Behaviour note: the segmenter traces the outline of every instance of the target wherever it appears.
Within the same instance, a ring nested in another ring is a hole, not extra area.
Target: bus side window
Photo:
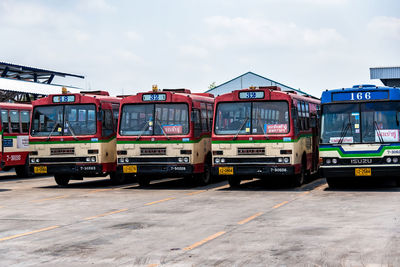
[[[21,127],[22,133],[28,133],[30,124],[30,113],[31,112],[22,110],[20,111],[21,121]]]
[[[298,128],[300,131],[303,130],[303,121],[302,114],[301,103],[300,100],[297,104],[298,117],[297,119],[298,123],[296,124],[298,124]]]
[[[208,123],[207,114],[206,105],[202,103],[201,106],[201,116],[202,128],[202,132],[208,132]]]
[[[20,119],[18,110],[10,110],[9,115],[10,115],[11,131],[13,133],[20,133]]]
[[[119,114],[119,105],[117,104],[112,104],[112,108],[114,123],[114,131],[117,131],[118,120]]]
[[[2,110],[1,112],[2,128],[5,133],[9,133],[9,123],[8,110]]]
[[[200,111],[197,109],[193,109],[193,117],[194,131],[194,136],[196,137],[200,137],[201,131],[201,126],[200,115]]]
[[[308,130],[310,127],[310,118],[309,107],[309,103],[305,103],[305,113],[306,119],[305,117],[306,123],[306,129]]]
[[[208,114],[209,126],[210,131],[211,131],[213,122],[213,105],[209,104],[207,104],[207,110]]]
[[[114,132],[113,121],[113,115],[111,111],[112,110],[104,110],[104,114],[102,134],[104,136],[109,136]]]

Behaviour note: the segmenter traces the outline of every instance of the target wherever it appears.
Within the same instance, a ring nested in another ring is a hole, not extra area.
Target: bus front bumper
[[[384,166],[378,167],[376,166],[372,167],[364,166],[357,167],[358,168],[364,168],[371,169],[371,175],[361,176],[356,176],[356,167],[343,167],[328,168],[322,167],[320,168],[321,174],[324,177],[332,178],[339,177],[364,177],[362,178],[369,177],[389,177],[399,175],[400,167],[394,167]]]
[[[241,165],[237,166],[227,165],[216,165],[212,167],[212,174],[216,176],[236,176],[252,178],[255,177],[261,178],[267,176],[289,176],[295,174],[295,167],[292,165],[277,165],[269,166],[261,165],[263,166],[255,165]],[[227,168],[233,168],[233,171],[231,173]]]
[[[74,176],[92,176],[103,175],[103,166],[100,164],[58,164],[44,165],[38,164],[36,165],[30,165],[30,169],[32,173],[39,174],[66,174]],[[34,168],[36,167],[46,167],[44,168]]]
[[[193,174],[194,170],[194,166],[190,164],[134,164],[128,164],[124,165],[117,165],[117,172],[122,174],[135,175],[151,176],[152,175],[161,175],[162,178],[182,176],[189,175]],[[127,167],[124,171],[124,166],[136,166],[136,171],[130,171],[132,170],[127,171]]]

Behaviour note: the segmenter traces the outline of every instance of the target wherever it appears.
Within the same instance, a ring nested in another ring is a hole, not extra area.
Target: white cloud
[[[199,46],[189,45],[183,45],[179,47],[179,51],[181,55],[189,57],[202,58],[206,57],[208,55],[208,51],[204,48]]]
[[[135,42],[143,40],[143,37],[138,33],[134,31],[126,31],[128,32],[124,32],[126,33],[124,34],[127,39],[131,41]]]
[[[82,0],[78,2],[78,7],[80,10],[91,11],[97,11],[104,12],[111,11],[115,11],[116,9],[115,7],[110,5],[106,0]]]
[[[376,17],[372,19],[372,20],[368,25],[368,31],[376,37],[380,38],[384,38],[400,40],[400,18],[391,17],[379,16],[381,17]]]

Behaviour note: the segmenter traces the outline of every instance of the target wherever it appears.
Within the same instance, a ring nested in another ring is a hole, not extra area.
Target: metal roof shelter
[[[205,92],[210,93],[215,95],[215,96],[231,92],[235,90],[248,88],[252,86],[258,87],[265,86],[279,86],[282,91],[293,91],[299,93],[299,94],[314,97],[307,93],[302,91],[283,84],[267,78],[252,72],[247,72],[222,84],[215,87]]]
[[[382,83],[386,86],[395,87],[400,87],[400,67],[372,67],[374,68],[370,68],[370,78],[373,79],[380,79]]]
[[[3,102],[11,101],[16,102],[29,102],[52,93],[57,93],[61,91],[62,85],[51,84],[55,76],[62,77],[74,77],[83,79],[85,76],[48,70],[25,66],[2,62],[0,62],[0,101]],[[74,92],[79,92],[80,89],[68,86],[63,86],[68,88],[69,91]]]

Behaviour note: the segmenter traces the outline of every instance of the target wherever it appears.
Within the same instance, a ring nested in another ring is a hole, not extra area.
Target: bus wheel
[[[69,176],[65,175],[57,174],[59,175],[55,174],[57,175],[54,175],[55,180],[58,185],[60,186],[64,186],[68,185],[68,184],[70,180]]]
[[[204,167],[204,171],[203,173],[199,175],[199,181],[198,181],[200,185],[206,185],[210,183],[212,179],[211,174],[211,169],[209,164],[207,163],[205,163]]]
[[[238,188],[240,185],[241,181],[242,180],[238,177],[233,176],[228,178],[228,182],[231,188]]]
[[[117,185],[125,183],[126,179],[125,175],[124,175],[120,173],[116,173],[114,172],[110,174],[110,179],[113,184]]]
[[[149,185],[150,184],[150,180],[146,177],[140,176],[137,178],[138,183],[141,187],[145,187]]]
[[[21,165],[23,166],[19,166],[15,167],[15,170],[17,177],[22,178],[27,178],[31,176],[31,173],[29,169],[29,165]]]
[[[298,174],[294,175],[293,180],[293,185],[294,187],[298,187],[302,185],[304,183],[305,177],[305,168],[302,166],[300,174]]]

